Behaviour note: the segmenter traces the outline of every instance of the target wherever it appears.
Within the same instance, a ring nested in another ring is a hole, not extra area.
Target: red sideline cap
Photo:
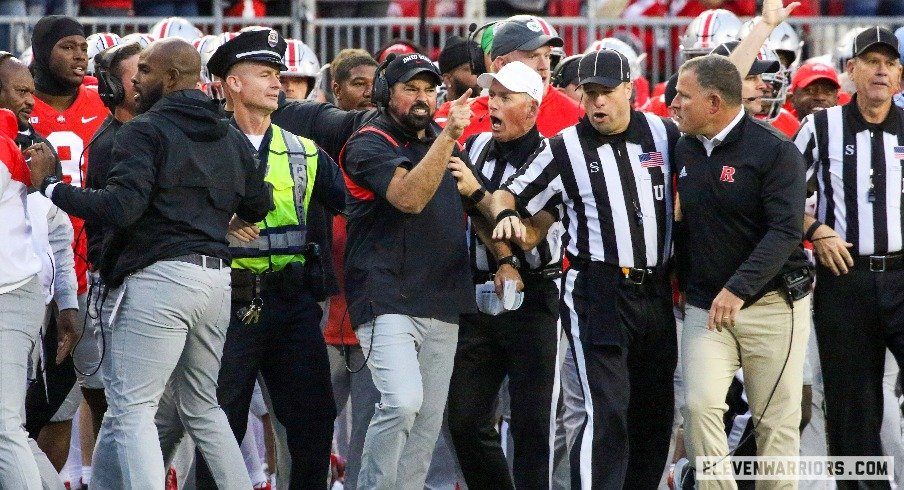
[[[388,56],[390,54],[395,54],[400,56],[417,53],[417,52],[413,46],[403,43],[396,43],[386,48],[380,55],[378,62],[382,63]]]
[[[822,79],[829,79],[839,89],[840,85],[837,72],[833,67],[827,64],[819,62],[811,62],[800,66],[792,78],[791,90],[801,87],[805,87],[817,80]]]

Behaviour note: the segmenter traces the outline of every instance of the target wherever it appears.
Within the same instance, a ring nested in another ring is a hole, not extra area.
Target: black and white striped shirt
[[[807,166],[807,180],[815,179],[817,190],[816,218],[836,231],[841,238],[853,244],[852,253],[858,255],[888,254],[901,251],[904,226],[902,175],[904,160],[904,110],[893,105],[884,121],[879,124],[871,124],[865,121],[858,107],[856,96],[848,105],[829,108],[806,117],[795,139],[795,143],[804,156]]]
[[[493,140],[491,132],[480,133],[469,138],[465,148],[470,160],[482,179],[487,190],[491,192],[497,190],[515,174],[519,167],[533,159],[547,144],[535,127],[525,135],[510,142],[500,143]],[[525,270],[537,270],[560,264],[562,259],[562,236],[565,230],[559,219],[563,213],[560,199],[552,199],[544,208],[558,219],[549,229],[545,239],[534,248],[526,252],[517,247],[513,247],[512,251],[519,259]],[[495,271],[497,264],[482,242],[472,232],[469,237],[472,265],[476,270],[488,272]]]
[[[679,134],[674,124],[655,115],[632,111],[628,130],[616,135],[603,135],[596,131],[585,117],[575,126],[568,128],[549,140],[549,145],[529,164],[523,167],[506,187],[528,213],[534,214],[556,196],[561,196],[565,209],[564,217],[566,252],[580,259],[598,261],[621,267],[653,267],[664,264],[671,255],[673,208],[672,196],[671,159]]]

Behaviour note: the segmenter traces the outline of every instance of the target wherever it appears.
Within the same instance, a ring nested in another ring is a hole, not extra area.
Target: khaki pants
[[[690,305],[686,307],[681,353],[686,405],[683,409],[686,448],[690,462],[694,465],[696,456],[725,456],[728,452],[723,416],[727,409],[726,394],[732,379],[740,367],[743,371],[748,400],[756,425],[756,441],[759,456],[798,456],[803,364],[810,330],[810,295],[794,303],[792,333],[792,310],[780,294],[772,292],[739,313],[735,327],[716,331],[707,330],[708,311]],[[737,486],[733,480],[698,480],[699,489],[725,488],[733,490]],[[757,488],[797,488],[797,481],[758,481]],[[760,419],[771,395],[766,414]],[[787,356],[787,364],[782,371]]]

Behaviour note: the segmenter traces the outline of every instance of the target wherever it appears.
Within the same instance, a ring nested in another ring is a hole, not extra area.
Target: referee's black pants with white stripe
[[[461,316],[458,343],[448,397],[448,423],[453,442],[466,483],[472,490],[491,489],[544,489],[550,486],[551,428],[555,419],[554,407],[558,400],[558,305],[559,291],[554,279],[534,282],[525,280],[525,297],[520,309],[493,317],[482,313]],[[514,442],[513,480],[500,444],[500,436],[496,428],[496,404],[501,385],[506,375],[509,379],[509,390],[511,401],[511,429]]]
[[[828,451],[832,456],[884,456],[880,435],[883,413],[882,385],[886,347],[891,351],[900,366],[904,367],[904,270],[885,272],[873,272],[855,269],[842,276],[834,276],[826,267],[818,266],[814,301],[814,325],[816,331],[824,386]],[[868,481],[840,480],[836,482],[840,489],[855,488],[890,488],[887,481]]]
[[[578,267],[572,261],[573,267],[566,273],[561,304],[562,324],[571,345],[583,399],[584,421],[572,437],[570,455],[572,489],[652,489],[657,487],[667,460],[672,426],[674,397],[673,378],[677,360],[676,326],[672,308],[671,288],[666,275],[661,273],[651,276],[641,285],[628,284],[618,268],[595,262]]]

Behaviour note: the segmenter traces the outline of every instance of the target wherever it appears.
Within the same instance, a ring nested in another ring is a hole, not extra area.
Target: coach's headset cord
[[[794,333],[794,301],[791,296],[790,291],[785,291],[788,295],[786,299],[791,309],[791,328],[789,338],[789,344],[785,359],[781,369],[760,416],[755,422],[751,431],[743,438],[739,442],[734,449],[730,451],[724,456],[710,465],[705,466],[701,471],[706,472],[722,463],[723,461],[732,456],[755,434],[773,398],[790,358],[793,345]],[[684,488],[684,484],[687,477],[691,472],[689,470],[681,479],[678,486],[678,490]]]
[[[75,350],[84,337],[86,328],[89,320],[99,319],[102,311],[103,305],[107,297],[108,289],[104,286],[101,290],[97,292],[97,296],[100,300],[99,305],[95,299],[95,315],[91,315],[91,300],[94,295],[96,284],[92,283],[88,291],[88,304],[85,311],[81,331],[70,353],[70,356]],[[112,126],[112,121],[107,121],[93,137],[81,152],[77,166],[78,169],[82,187],[86,186],[86,174],[82,169],[82,164],[85,153],[96,140]],[[73,364],[75,370],[80,376],[88,377],[96,375],[100,368],[104,359],[106,350],[104,328],[103,321],[100,321],[101,337],[101,357],[95,369],[89,374],[81,371],[74,361]],[[82,255],[73,246],[73,254],[88,264],[88,258]],[[78,243],[85,231],[84,224],[75,238],[74,243]]]

